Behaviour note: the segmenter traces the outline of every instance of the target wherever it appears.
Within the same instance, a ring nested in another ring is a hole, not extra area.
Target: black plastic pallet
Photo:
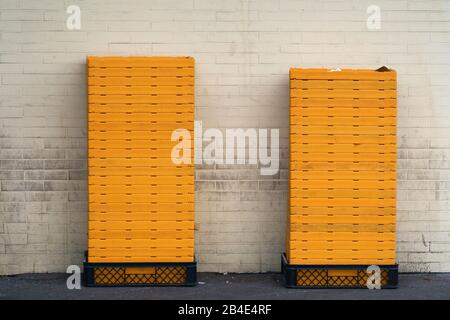
[[[368,265],[301,265],[289,264],[285,254],[283,253],[281,259],[281,263],[284,285],[289,288],[301,288],[305,289],[314,288],[368,288],[367,283],[370,275],[367,271]],[[380,269],[380,277],[381,289],[390,289],[397,288],[398,284],[398,264],[393,265],[377,265]]]
[[[85,286],[103,287],[157,286],[197,286],[197,270],[196,261],[193,262],[173,263],[169,262],[159,263],[94,263],[84,262],[84,273],[83,277]]]

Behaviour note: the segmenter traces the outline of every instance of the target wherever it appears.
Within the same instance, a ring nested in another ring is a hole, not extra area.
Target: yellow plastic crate
[[[88,188],[89,204],[88,239],[88,263],[188,263],[194,261],[194,171],[193,158],[190,164],[175,165],[171,158],[171,151],[175,143],[170,140],[172,132],[180,128],[189,130],[193,139],[194,117],[194,59],[190,57],[88,57]],[[148,268],[139,274],[151,273],[152,268]],[[159,278],[148,280],[160,283]],[[130,268],[121,270],[125,273]],[[97,273],[104,269],[96,269]]]
[[[396,71],[352,70],[331,71],[326,69],[290,69],[290,155],[289,210],[287,242],[287,256],[289,264],[306,265],[361,265],[376,264],[391,265],[395,263],[396,149]]]

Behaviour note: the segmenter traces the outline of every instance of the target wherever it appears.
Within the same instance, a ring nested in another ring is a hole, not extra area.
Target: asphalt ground
[[[74,300],[118,299],[123,300],[133,299],[144,300],[213,300],[217,299],[232,300],[320,300],[328,299],[369,300],[376,299],[391,300],[420,300],[424,299],[431,300],[450,299],[450,273],[418,274],[399,274],[399,285],[397,289],[368,290],[364,289],[286,289],[282,284],[281,274],[276,273],[254,274],[232,274],[198,273],[199,284],[194,287],[111,287],[107,288],[89,287],[83,287],[78,290],[68,290],[66,283],[68,274],[53,273],[51,274],[25,274],[13,276],[0,276],[0,299],[17,300],[29,299]]]

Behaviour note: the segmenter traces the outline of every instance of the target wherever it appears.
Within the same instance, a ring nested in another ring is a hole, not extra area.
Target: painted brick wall
[[[284,246],[284,228],[287,206],[288,67],[337,67],[370,68],[387,65],[398,70],[398,260],[402,271],[450,271],[450,1],[434,0],[358,1],[330,0],[326,1],[258,0],[105,0],[73,1],[49,0],[0,0],[0,181],[0,275],[28,272],[62,272],[70,264],[80,264],[87,244],[86,121],[86,82],[85,59],[87,55],[193,55],[197,61],[196,118],[203,121],[204,128],[280,128],[281,146],[281,170],[276,176],[261,176],[255,165],[198,165],[196,173],[197,246],[196,251],[200,271],[239,272],[278,271],[280,255]],[[73,31],[66,29],[66,7],[73,4],[81,7],[81,29]],[[381,30],[370,30],[366,28],[367,6],[374,4],[381,8]]]

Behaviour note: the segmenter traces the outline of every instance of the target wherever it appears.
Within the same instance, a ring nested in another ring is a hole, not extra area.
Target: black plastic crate
[[[168,262],[160,263],[94,263],[84,262],[84,286],[108,287],[129,286],[193,286],[197,285],[197,280],[196,261],[184,263],[172,263]]]
[[[281,267],[285,286],[289,288],[367,288],[367,281],[370,276],[367,271],[368,265],[300,265],[288,264],[286,256],[283,252],[282,256]],[[390,289],[397,288],[398,284],[398,265],[376,265],[380,268],[381,274],[381,289]]]

